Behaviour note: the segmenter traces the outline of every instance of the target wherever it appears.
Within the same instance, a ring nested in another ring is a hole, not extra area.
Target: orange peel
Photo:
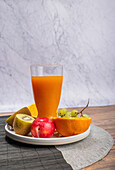
[[[70,118],[66,118],[54,117],[53,120],[55,124],[57,132],[63,136],[70,136],[79,134],[85,132],[89,127],[91,123],[92,118],[91,120],[91,118],[83,117]]]

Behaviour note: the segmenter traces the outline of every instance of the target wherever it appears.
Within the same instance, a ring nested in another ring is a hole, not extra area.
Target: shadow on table
[[[45,146],[41,145],[35,145],[23,143],[16,141],[13,140],[7,136],[5,136],[5,139],[7,143],[13,146],[18,148],[18,147],[22,146],[20,147],[29,148],[27,147],[32,148],[45,148],[43,149],[50,147],[48,146],[53,147],[55,146],[49,146],[51,145],[47,146],[43,145]]]

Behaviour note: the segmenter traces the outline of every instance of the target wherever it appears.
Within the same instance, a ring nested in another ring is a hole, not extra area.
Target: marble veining
[[[90,98],[90,106],[115,104],[115,0],[101,0],[75,0],[46,0],[19,0],[0,0],[0,111],[15,111],[21,107],[26,106],[34,102],[31,85],[30,68],[30,64],[62,64],[64,67],[64,79],[61,99],[59,107],[70,107],[83,106],[87,103],[87,99]]]

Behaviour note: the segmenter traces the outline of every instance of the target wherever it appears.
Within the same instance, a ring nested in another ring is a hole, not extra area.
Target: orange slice
[[[70,118],[66,118],[54,117],[53,120],[55,124],[56,128],[56,129],[60,135],[61,134],[63,136],[70,136],[79,134],[85,132],[89,127],[91,123],[91,118],[83,117]]]
[[[29,105],[28,108],[30,112],[32,117],[37,118],[38,116],[38,111],[35,104],[36,103]]]

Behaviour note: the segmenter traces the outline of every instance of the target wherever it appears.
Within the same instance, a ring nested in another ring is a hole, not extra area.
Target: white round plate
[[[40,145],[60,145],[72,143],[79,141],[85,138],[89,135],[90,131],[90,127],[89,126],[88,130],[83,133],[80,134],[67,137],[60,137],[44,138],[37,138],[26,136],[19,135],[14,132],[15,131],[9,130],[8,125],[5,125],[5,127],[6,135],[10,138],[16,141],[29,144]]]

